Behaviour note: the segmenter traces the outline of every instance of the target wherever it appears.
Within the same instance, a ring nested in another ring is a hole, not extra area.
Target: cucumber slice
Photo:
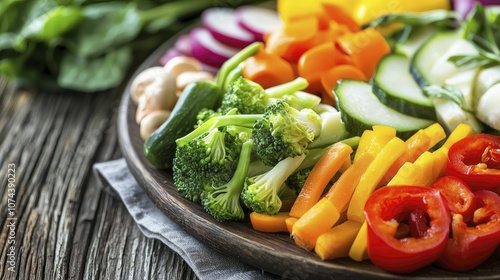
[[[397,111],[383,104],[372,91],[372,85],[366,82],[349,79],[342,79],[337,85],[335,89],[338,107],[347,130],[353,135],[359,136],[367,129],[371,129],[375,125],[383,125],[395,128],[399,137],[403,139],[407,139],[417,131],[434,123],[434,121],[410,116]]]
[[[404,55],[409,58],[413,57],[416,52],[427,40],[438,32],[438,29],[432,26],[415,26],[412,30],[409,37],[407,41],[395,44],[394,48],[394,52],[400,54]]]
[[[409,71],[410,63],[410,59],[400,54],[389,54],[382,58],[378,65],[373,78],[373,91],[380,101],[386,105],[398,111],[411,116],[422,118],[435,120],[436,116],[434,106],[432,101],[429,97],[425,96],[419,85],[418,85]]]
[[[442,85],[444,81],[440,81],[434,77],[432,75],[430,70],[434,67],[437,61],[441,60],[448,50],[456,41],[460,40],[460,34],[456,31],[443,31],[437,33],[427,40],[417,51],[413,57],[411,62],[410,71],[414,78],[420,86],[424,87],[425,86],[435,84]]]

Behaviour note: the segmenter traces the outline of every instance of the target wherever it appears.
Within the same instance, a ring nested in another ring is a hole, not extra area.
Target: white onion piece
[[[238,24],[244,29],[248,31],[254,35],[256,41],[263,41],[264,34],[270,33],[282,25],[282,22],[277,12],[276,11],[256,6],[252,6],[242,6],[236,9],[235,13]]]
[[[213,67],[220,68],[224,62],[236,54],[240,50],[223,44],[215,39],[207,29],[199,27],[201,28],[196,28],[191,31],[191,40],[192,56],[197,59],[202,63]]]
[[[247,46],[255,41],[253,34],[242,28],[238,23],[236,19],[235,10],[231,8],[226,8],[219,7],[215,8],[211,8],[204,11],[201,16],[201,20],[202,26],[209,30],[213,37],[220,42],[228,46],[241,49]]]

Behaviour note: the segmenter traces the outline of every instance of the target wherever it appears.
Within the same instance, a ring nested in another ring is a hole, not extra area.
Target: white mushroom
[[[185,56],[178,56],[171,59],[164,65],[164,69],[172,74],[177,77],[180,74],[184,72],[191,71],[200,71],[202,70],[202,66],[200,62],[196,59],[191,57]]]
[[[171,113],[171,111],[163,110],[158,110],[153,112],[152,112],[143,118],[140,123],[140,135],[143,141],[144,140],[145,140],[156,130],[168,119]]]
[[[165,73],[167,72],[163,67],[159,66],[155,66],[146,69],[139,73],[133,80],[130,87],[131,97],[132,101],[136,104],[139,104],[139,99],[144,93],[145,88],[155,80],[161,73]]]
[[[143,95],[139,98],[139,102],[138,107],[136,113],[136,119],[137,123],[140,123],[143,117],[154,111],[161,110],[172,110],[176,103],[178,98],[176,94],[177,87],[176,84],[176,80],[174,76],[168,72],[159,73],[154,81],[145,87]]]
[[[204,80],[208,80],[210,81],[214,79],[214,77],[211,73],[203,71],[187,71],[178,75],[176,80],[177,86],[177,95],[179,96],[187,85],[193,82]]]

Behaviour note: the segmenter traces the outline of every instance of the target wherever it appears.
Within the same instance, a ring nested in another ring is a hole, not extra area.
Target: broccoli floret
[[[256,150],[256,154],[259,159],[266,164],[271,166],[288,157],[293,157],[307,153],[308,144],[312,142],[321,132],[321,119],[319,115],[311,109],[306,109],[298,110],[292,107],[282,99],[269,105],[264,112],[264,116],[256,121],[253,127],[252,136]]]
[[[310,166],[310,167],[299,169],[288,177],[286,181],[286,184],[289,188],[294,190],[297,195],[299,194],[313,167],[314,166]]]
[[[247,177],[245,181],[241,197],[246,206],[256,212],[261,213],[275,214],[281,209],[282,202],[278,195],[286,180],[297,168],[304,159],[305,155],[295,157],[288,157],[279,162],[269,171],[263,174],[252,177]]]
[[[224,184],[230,180],[236,168],[241,147],[241,141],[236,137],[224,131],[214,128],[203,133],[199,136],[181,145],[177,145],[176,154],[173,163],[173,179],[176,186],[180,193],[185,197],[195,202],[199,202],[201,194],[205,186],[210,185]]]
[[[332,106],[325,104],[320,104],[313,109],[321,116],[322,122],[322,128],[321,133],[313,142],[309,144],[309,148],[326,147],[346,138],[348,135],[345,125],[341,118],[341,113],[336,109]]]
[[[200,110],[197,115],[197,122],[194,128],[196,128],[208,120],[216,116],[220,116],[223,115],[219,112],[212,109],[208,109],[206,108],[201,110]]]
[[[242,77],[239,77],[228,85],[228,90],[223,96],[221,105],[218,110],[224,114],[229,111],[236,108],[239,114],[262,114],[267,106],[279,99],[283,98],[298,108],[311,108],[319,104],[321,99],[315,95],[299,91],[308,87],[308,82],[303,78],[298,78],[290,82],[270,88],[265,90],[258,84]]]
[[[237,167],[231,179],[227,183],[220,185],[212,185],[206,186],[202,194],[202,202],[204,209],[216,219],[220,221],[235,220],[242,220],[244,217],[244,211],[240,202],[240,197],[244,182],[247,175],[251,158],[251,153],[253,145],[252,141],[248,140],[242,144],[242,146]]]

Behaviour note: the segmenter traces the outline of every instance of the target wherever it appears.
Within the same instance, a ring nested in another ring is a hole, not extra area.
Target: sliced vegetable
[[[434,121],[409,116],[386,106],[378,99],[372,91],[372,86],[368,83],[354,80],[344,79],[339,82],[335,90],[337,97],[337,105],[342,114],[342,118],[345,123],[347,131],[355,135],[361,135],[365,130],[369,129],[374,125],[382,125],[396,128],[399,137],[406,139],[420,129],[430,126]]]
[[[452,214],[451,229],[451,238],[448,240],[446,248],[437,261],[440,266],[450,271],[466,271],[476,267],[486,260],[495,250],[500,244],[500,196],[490,191],[484,190],[474,192],[475,201],[475,207],[472,221],[466,222],[461,214]]]
[[[451,146],[448,153],[448,160],[446,166],[446,174],[458,177],[465,181],[472,190],[494,189],[500,186],[500,136],[496,136],[487,134],[475,134],[462,139]]]
[[[399,187],[383,187],[372,194],[366,203],[365,210],[368,232],[368,253],[372,262],[377,266],[388,271],[398,273],[407,273],[415,271],[432,263],[438,259],[446,247],[449,231],[450,217],[440,192],[431,188],[416,186],[401,186]],[[430,228],[422,233],[422,237],[411,236],[400,239],[394,237],[400,223],[408,219],[408,214],[416,209],[421,209],[428,217],[427,224]]]
[[[241,27],[249,32],[254,35],[254,40],[259,41],[264,41],[264,35],[268,34],[278,28],[283,24],[279,16],[275,11],[261,7],[255,6],[241,6],[236,9],[236,18],[237,22]]]
[[[319,237],[316,244],[315,251],[322,260],[330,260],[338,258],[347,257],[352,244],[362,224],[354,221],[347,220],[339,225],[332,228],[328,231],[320,236]]]
[[[352,148],[348,145],[341,142],[337,142],[331,146],[331,147],[320,159],[313,168],[295,202],[290,212],[290,216],[299,218],[318,201],[325,188],[329,182],[338,171],[342,165],[352,152]]]
[[[373,28],[368,28],[358,32],[346,34],[337,39],[336,43],[340,49],[352,59],[352,63],[362,71],[366,77],[371,78],[380,59],[391,51],[390,46],[380,32],[379,32]]]
[[[215,39],[221,43],[234,48],[243,48],[255,41],[254,35],[241,27],[238,23],[235,9],[223,7],[215,7],[205,10],[201,15],[201,23],[203,27],[207,28]]]
[[[435,120],[436,115],[432,99],[426,96],[409,71],[410,67],[410,60],[403,55],[391,54],[383,57],[378,65],[373,78],[373,91],[384,104],[404,114],[420,118]]]
[[[500,131],[500,83],[493,86],[485,92],[478,102],[476,110],[476,114],[477,118],[495,130]]]
[[[336,97],[334,91],[334,89],[339,80],[344,79],[353,79],[368,82],[368,80],[361,70],[352,65],[348,64],[342,64],[344,65],[339,65],[328,70],[321,75],[322,95],[322,102],[326,104],[336,105]]]
[[[449,209],[452,214],[461,214],[465,222],[469,221],[472,215],[473,211],[475,207],[474,202],[474,195],[467,184],[461,179],[453,176],[444,176],[435,181],[432,185],[432,188],[439,190],[444,197],[445,200]]]
[[[216,67],[221,67],[224,62],[235,55],[239,50],[221,43],[214,38],[208,29],[200,27],[193,29],[190,34],[191,38],[192,56],[202,62],[211,66]]]
[[[286,219],[289,218],[288,212],[278,212],[277,214],[271,215],[264,213],[251,212],[249,216],[251,224],[254,230],[265,232],[288,232],[287,228]]]
[[[268,53],[262,46],[256,54],[244,61],[242,76],[261,85],[264,89],[268,88],[289,82],[295,79],[295,73],[291,64],[274,53]]]

